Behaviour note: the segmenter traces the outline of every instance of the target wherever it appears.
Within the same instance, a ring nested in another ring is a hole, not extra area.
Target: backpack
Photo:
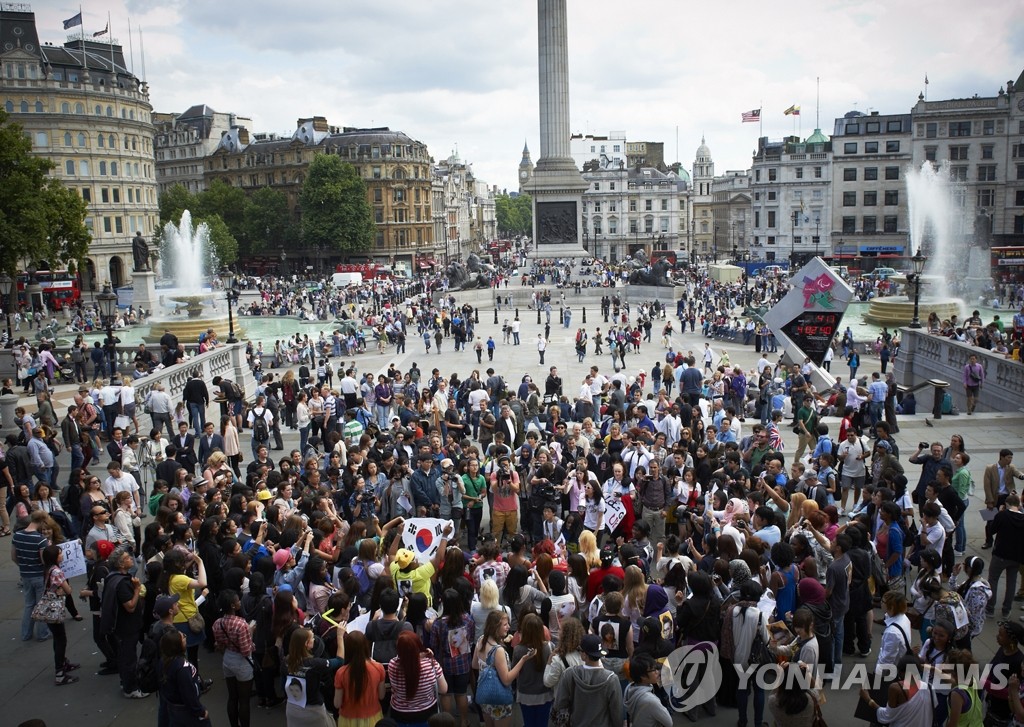
[[[368,603],[370,593],[372,586],[372,582],[368,571],[368,567],[362,560],[354,559],[351,564],[353,574],[359,585],[357,601],[362,605],[364,600]]]
[[[370,622],[367,626],[365,634],[371,645],[371,659],[385,665],[397,656],[397,639],[407,622],[401,621],[385,621],[377,619]]]
[[[131,578],[126,574],[114,572],[107,575],[103,583],[100,619],[100,634],[104,636],[112,635],[116,629],[120,609],[120,605],[117,600],[117,589],[123,579]]]
[[[227,389],[226,394],[228,399],[234,401],[244,399],[244,392],[238,383],[228,380],[221,380],[221,386],[222,390],[226,387]]]
[[[59,498],[61,506],[66,513],[73,516],[81,516],[81,497],[83,493],[83,489],[79,483],[73,482],[61,490]]]
[[[252,439],[259,443],[270,442],[270,434],[268,425],[265,417],[266,409],[258,413],[253,409]]]
[[[137,662],[136,671],[139,689],[145,693],[152,693],[159,690],[159,674],[157,666],[160,655],[159,642],[153,638],[152,630],[144,634],[139,658]],[[165,626],[165,631],[172,630]]]

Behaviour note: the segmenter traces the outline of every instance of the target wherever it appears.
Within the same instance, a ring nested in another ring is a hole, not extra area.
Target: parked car
[[[890,267],[877,267],[866,277],[876,280],[887,280],[891,277],[900,274],[900,271]]]

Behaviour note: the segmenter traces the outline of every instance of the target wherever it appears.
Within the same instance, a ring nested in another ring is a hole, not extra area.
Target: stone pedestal
[[[529,182],[523,187],[533,198],[533,247],[529,257],[540,258],[567,257],[590,257],[582,244],[582,195],[589,185],[581,176],[571,155],[569,140],[570,134],[566,0],[538,0],[538,51],[540,138],[540,155]]]
[[[133,305],[137,308],[141,308],[151,313],[155,310],[158,305],[158,301],[155,284],[155,273],[148,271],[143,272],[135,271],[133,274]]]
[[[0,435],[6,437],[7,434],[15,433],[18,431],[15,425],[15,410],[19,401],[19,396],[15,394],[7,394],[0,396]]]

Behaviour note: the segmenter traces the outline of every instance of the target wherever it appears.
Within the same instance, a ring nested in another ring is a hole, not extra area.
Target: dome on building
[[[707,160],[711,160],[711,152],[708,146],[706,145],[704,136],[702,135],[701,145],[697,149],[695,158],[699,161]]]
[[[811,136],[810,136],[805,140],[805,144],[826,144],[829,142],[829,138],[822,133],[820,129],[815,129]]]

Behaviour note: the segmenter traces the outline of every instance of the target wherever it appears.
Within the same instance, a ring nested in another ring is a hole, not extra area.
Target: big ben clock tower
[[[533,172],[534,167],[527,144],[525,141],[521,161],[519,165],[519,192],[523,194],[524,187],[531,177]]]

